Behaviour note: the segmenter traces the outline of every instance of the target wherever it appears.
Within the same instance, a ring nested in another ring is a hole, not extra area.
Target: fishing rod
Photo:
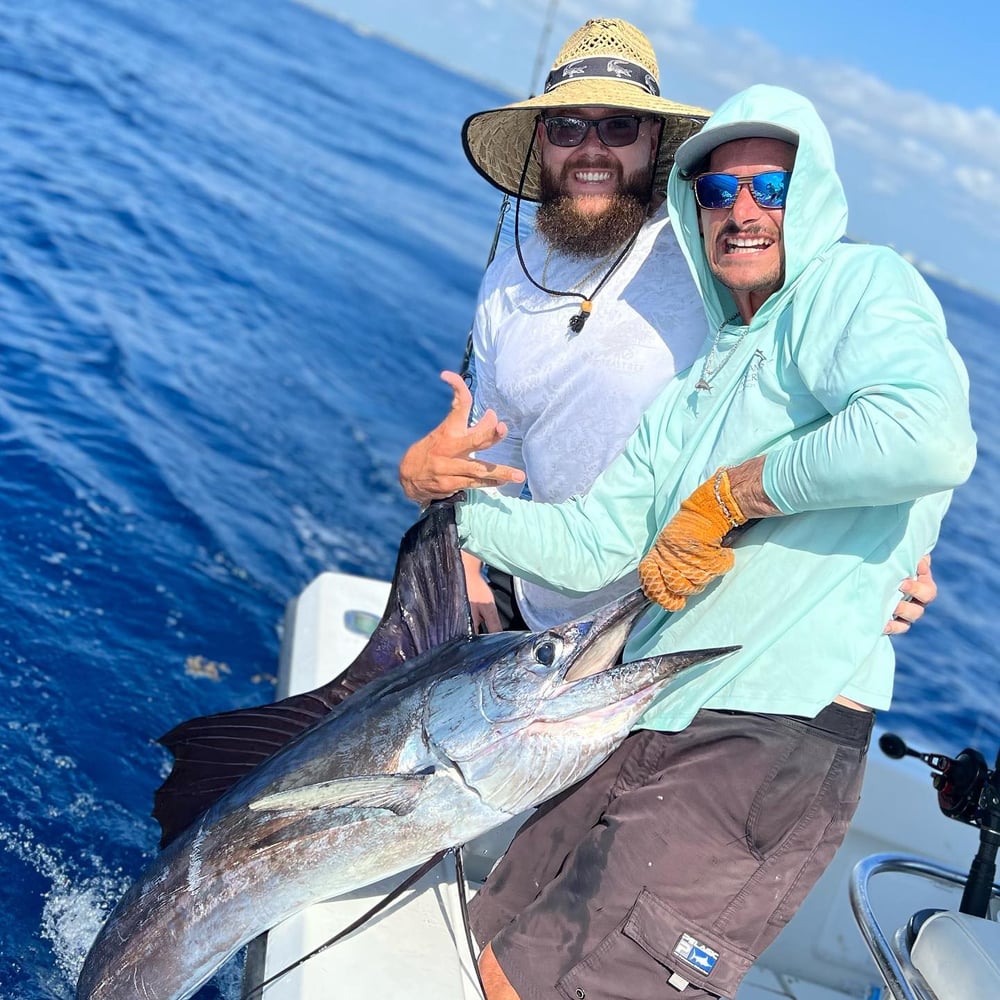
[[[456,881],[459,892],[459,903],[467,945],[480,990],[485,997],[485,989],[479,969],[468,909],[468,899],[462,854],[463,844],[436,853],[400,883],[395,888],[361,916],[309,952],[240,994],[240,1000],[261,1000],[264,991],[295,970],[322,953],[363,926],[394,902],[449,855],[454,857]]]
[[[535,97],[534,82],[540,79],[545,54],[552,31],[559,0],[549,0],[531,74],[528,99]],[[495,258],[501,235],[504,220],[510,207],[510,194],[504,192],[488,257],[484,271],[490,266]],[[467,383],[471,383],[472,379],[470,368],[473,352],[473,332],[470,328],[460,374]]]

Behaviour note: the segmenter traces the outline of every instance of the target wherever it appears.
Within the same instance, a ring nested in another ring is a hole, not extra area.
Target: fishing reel
[[[984,917],[987,913],[996,866],[996,856],[1000,843],[1000,752],[991,771],[983,755],[975,749],[966,748],[955,758],[912,750],[898,735],[887,733],[879,738],[880,749],[888,756],[895,759],[913,755],[933,769],[932,782],[937,791],[939,808],[946,817],[977,827],[980,831],[980,848],[971,866],[960,908],[962,912]]]

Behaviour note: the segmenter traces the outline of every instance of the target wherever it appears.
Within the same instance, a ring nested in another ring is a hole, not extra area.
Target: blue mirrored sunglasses
[[[607,147],[624,147],[632,144],[637,140],[641,124],[646,119],[637,115],[616,115],[597,119],[586,119],[569,116],[543,116],[541,120],[545,128],[548,140],[553,145],[563,147],[574,147],[582,144],[589,130],[594,128],[600,141]]]
[[[763,209],[784,209],[788,184],[792,172],[779,170],[760,173],[755,175],[741,176],[724,173],[706,173],[694,178],[693,185],[697,202],[700,207],[711,210],[730,208],[736,201],[740,187],[747,186],[756,204]]]

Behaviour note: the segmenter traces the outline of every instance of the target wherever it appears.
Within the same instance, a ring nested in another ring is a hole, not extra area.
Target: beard
[[[615,193],[609,196],[564,196],[561,191],[560,178],[543,165],[540,178],[541,198],[535,217],[535,229],[551,249],[576,257],[595,257],[607,255],[633,236],[650,215],[652,195],[653,166],[638,170],[623,179]],[[581,202],[599,199],[604,205],[598,210],[582,210]]]

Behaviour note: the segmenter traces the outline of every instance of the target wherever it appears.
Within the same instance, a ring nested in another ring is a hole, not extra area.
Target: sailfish
[[[627,735],[636,719],[666,682],[688,666],[730,653],[733,647],[681,652],[622,663],[625,637],[649,604],[639,590],[583,618],[545,630],[477,635],[472,627],[452,503],[434,502],[403,538],[386,611],[364,650],[344,673],[316,690],[266,706],[192,720],[172,729],[161,740],[175,756],[174,770],[156,794],[154,814],[161,824],[163,849],[114,908],[89,951],[79,979],[76,1000],[186,1000],[243,945],[301,909],[406,871],[450,847],[465,843],[574,784],[596,768]]]

